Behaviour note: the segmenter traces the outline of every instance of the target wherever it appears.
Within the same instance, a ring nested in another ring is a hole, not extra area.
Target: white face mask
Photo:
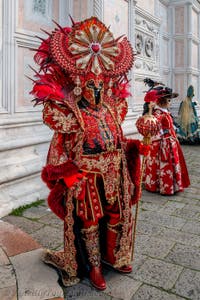
[[[168,107],[164,108],[158,105],[156,105],[154,109],[159,109],[164,112],[168,112],[168,108],[166,108]]]

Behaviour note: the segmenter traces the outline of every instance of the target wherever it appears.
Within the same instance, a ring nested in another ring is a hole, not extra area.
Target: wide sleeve
[[[76,132],[79,126],[78,123],[77,119],[72,111],[67,107],[63,105],[57,104],[52,102],[48,102],[44,104],[43,115],[43,120],[45,124],[53,130],[58,131],[56,132],[69,133]]]
[[[131,180],[134,185],[134,194],[132,198],[132,205],[136,204],[139,200],[141,195],[140,180],[141,174],[141,170],[140,151],[141,143],[139,140],[127,139],[126,138],[126,143],[125,141],[126,147],[125,151],[126,155],[127,165]]]

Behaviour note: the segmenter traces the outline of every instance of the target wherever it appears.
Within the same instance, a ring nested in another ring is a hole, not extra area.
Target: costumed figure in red
[[[115,39],[107,27],[97,18],[93,17],[78,23],[73,23],[72,28],[63,28],[59,26],[43,41],[34,58],[40,67],[40,71],[36,73],[32,93],[35,97],[35,105],[44,104],[43,120],[54,132],[47,159],[47,163],[42,172],[42,178],[51,190],[48,199],[49,208],[60,218],[64,221],[64,250],[57,252],[48,250],[44,256],[44,262],[54,265],[61,271],[64,286],[76,284],[81,276],[81,266],[89,267],[89,277],[92,284],[101,291],[107,287],[102,272],[101,260],[123,273],[128,273],[132,271],[131,261],[132,261],[131,251],[133,243],[133,226],[132,205],[136,204],[140,197],[140,153],[145,150],[145,146],[138,140],[128,140],[123,136],[121,125],[127,113],[127,103],[125,98],[130,95],[127,90],[128,82],[126,75],[133,65],[134,57],[131,45],[126,37]]]
[[[158,192],[164,195],[172,195],[177,192],[181,192],[185,188],[189,186],[190,182],[184,156],[175,132],[172,116],[169,111],[170,101],[179,95],[177,93],[173,93],[171,89],[167,87],[151,88],[146,94],[144,100],[146,104],[145,107],[145,114],[149,108],[147,107],[153,108],[153,114],[157,119],[160,125],[160,130],[158,134],[152,138],[152,142],[150,146],[150,150],[146,158],[145,164],[144,179],[145,189],[151,192]]]

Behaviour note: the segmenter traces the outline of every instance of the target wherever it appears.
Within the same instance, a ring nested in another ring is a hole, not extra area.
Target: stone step
[[[5,299],[36,300],[64,300],[63,291],[58,282],[58,274],[52,268],[48,267],[42,262],[41,257],[43,250],[40,245],[32,239],[32,237],[25,233],[17,227],[5,222],[0,221],[0,299]]]
[[[40,172],[33,175],[22,178],[11,182],[7,184],[2,184],[1,186],[0,201],[0,217],[2,217],[8,214],[14,209],[15,209],[20,206],[32,203],[33,202],[40,199],[45,199],[47,196],[49,191],[45,184],[43,183],[41,179]]]

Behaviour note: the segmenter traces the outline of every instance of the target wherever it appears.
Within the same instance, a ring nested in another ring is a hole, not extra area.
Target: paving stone
[[[149,202],[154,204],[157,203],[160,205],[164,205],[168,200],[167,198],[163,197],[158,193],[152,193],[147,191],[143,189],[142,192],[141,203],[145,203]]]
[[[177,300],[186,299],[181,297],[180,297],[173,294],[169,293],[166,292],[151,286],[145,284],[141,286],[136,293],[132,298],[131,300]]]
[[[11,263],[10,262],[6,254],[2,248],[0,246],[0,266],[6,265]]]
[[[14,269],[13,269],[12,265],[3,265],[5,266],[0,266],[0,288],[4,288],[9,287],[15,285],[16,280],[15,275]]]
[[[172,201],[168,201],[159,211],[159,212],[167,214],[172,214],[178,210],[176,209],[180,209],[185,208],[183,207],[187,204],[176,202],[174,200]]]
[[[141,253],[148,256],[158,258],[164,258],[169,252],[175,244],[175,242],[173,241],[168,240],[164,238],[153,237],[149,237],[147,241],[145,243],[141,243],[141,244],[137,246],[136,251],[137,252]]]
[[[20,300],[34,299],[33,297],[38,300],[42,300],[50,298],[63,297],[63,291],[57,282],[58,280],[58,276],[57,272],[53,269],[44,264],[41,260],[41,256],[44,249],[38,249],[29,252],[20,254],[13,257],[11,257],[11,261],[15,269],[16,274],[18,283],[18,296]]]
[[[166,261],[177,264],[187,267],[192,268],[196,270],[200,270],[200,248],[188,246],[180,244],[176,244],[172,250],[170,252],[165,259],[165,261]]]
[[[111,300],[111,296],[108,295],[103,292],[98,291],[92,287],[81,283],[71,287],[65,288],[64,287],[65,295],[65,299],[68,300],[107,300]]]
[[[194,205],[198,205],[200,201],[200,199],[192,199],[192,200],[191,202],[191,198],[188,197],[190,196],[183,198],[182,203],[189,204],[193,203]]]
[[[63,231],[63,221],[55,215],[52,213],[47,215],[46,215],[38,219],[38,222],[45,224],[47,224],[54,227],[58,227],[62,229]]]
[[[146,248],[146,245],[149,239],[149,236],[147,235],[141,235],[143,234],[139,235],[139,233],[136,237],[135,246],[135,253],[141,253],[141,248],[142,250],[145,246]]]
[[[192,173],[190,173],[190,181],[192,182],[192,186],[198,188],[199,187],[199,183],[200,181],[199,177],[198,177]]]
[[[107,294],[115,298],[126,300],[131,300],[131,299],[133,295],[140,286],[142,283],[136,280],[125,275],[122,275],[116,272],[110,272],[104,276],[107,284],[106,293]]]
[[[169,241],[171,240],[172,241],[180,243],[187,245],[193,246],[200,247],[200,236],[185,232],[172,229],[164,228],[166,229],[163,229],[162,233],[159,234],[159,237],[164,238]]]
[[[180,217],[187,219],[199,220],[199,212],[190,210],[184,208],[184,209],[177,210],[174,214],[174,215],[178,216],[182,216]]]
[[[10,215],[3,218],[2,219],[7,222],[12,224],[18,227],[24,231],[29,234],[32,233],[40,228],[44,226],[44,225],[35,221],[32,221],[26,218],[17,216]]]
[[[133,277],[133,276],[139,269],[147,259],[147,256],[140,253],[135,253],[133,257],[133,262],[132,267],[133,265],[133,269],[132,273],[131,273],[127,276]]]
[[[163,206],[163,204],[161,203],[157,203],[147,202],[143,201],[140,206],[140,209],[145,210],[156,211],[160,210]]]
[[[199,300],[200,298],[200,272],[199,272],[192,270],[187,269],[183,271],[175,285],[174,292],[176,292],[176,294],[186,297],[193,300]]]
[[[45,206],[39,206],[35,207],[32,207],[28,209],[27,209],[23,212],[23,216],[31,219],[37,219],[45,215],[50,214],[48,208]]]
[[[159,234],[162,230],[163,227],[153,224],[149,224],[148,222],[142,221],[138,221],[137,226],[137,235],[143,234],[148,235],[155,235]],[[136,238],[137,240],[137,237]]]
[[[191,200],[193,201],[194,200],[200,200],[199,190],[195,190],[197,191],[194,193],[188,192],[190,191],[185,190],[185,194],[184,192],[183,197],[184,197],[188,199],[188,204],[190,199]],[[200,176],[200,174],[197,175]]]
[[[35,249],[37,249],[41,246],[35,241],[27,234],[11,224],[4,222],[0,222],[0,246],[2,246],[9,257],[20,253],[29,251]]]
[[[192,195],[190,194],[199,195],[199,189],[198,188],[194,188],[191,184],[190,187],[188,187],[185,191],[185,193],[190,193],[188,194]],[[199,171],[198,174],[200,174]]]
[[[144,220],[145,221],[150,223],[151,224],[163,225],[163,226],[171,228],[181,229],[186,222],[186,220],[182,218],[166,215],[162,213],[156,212],[144,211],[139,214],[139,220],[142,221]]]
[[[194,221],[187,221],[183,227],[182,227],[181,231],[187,232],[195,234],[200,235],[200,222]]]
[[[0,299],[3,300],[17,300],[17,290],[16,285],[12,286],[8,286],[10,287],[0,289]]]
[[[138,272],[134,275],[134,278],[139,281],[159,287],[163,288],[167,290],[171,289],[174,285],[183,269],[182,267],[169,263],[155,259],[153,259],[149,258],[141,267]]]
[[[60,297],[58,298],[57,296],[56,298],[46,299],[47,300],[63,300],[65,299]]]
[[[153,201],[151,202],[153,203],[157,203],[161,205],[163,205],[168,202],[170,198],[175,196],[173,195],[161,195],[160,193],[156,192],[152,192],[145,190],[145,187],[143,187],[142,190],[142,196],[141,200],[145,202]]]
[[[190,202],[190,206],[188,203],[184,208],[190,211],[199,212],[200,212],[200,203],[199,201],[199,205],[194,205],[194,203],[191,204]]]
[[[46,225],[37,231],[30,235],[34,238],[34,239],[40,243],[43,247],[51,249],[55,249],[63,243],[63,228],[61,229],[55,227],[48,226]]]

